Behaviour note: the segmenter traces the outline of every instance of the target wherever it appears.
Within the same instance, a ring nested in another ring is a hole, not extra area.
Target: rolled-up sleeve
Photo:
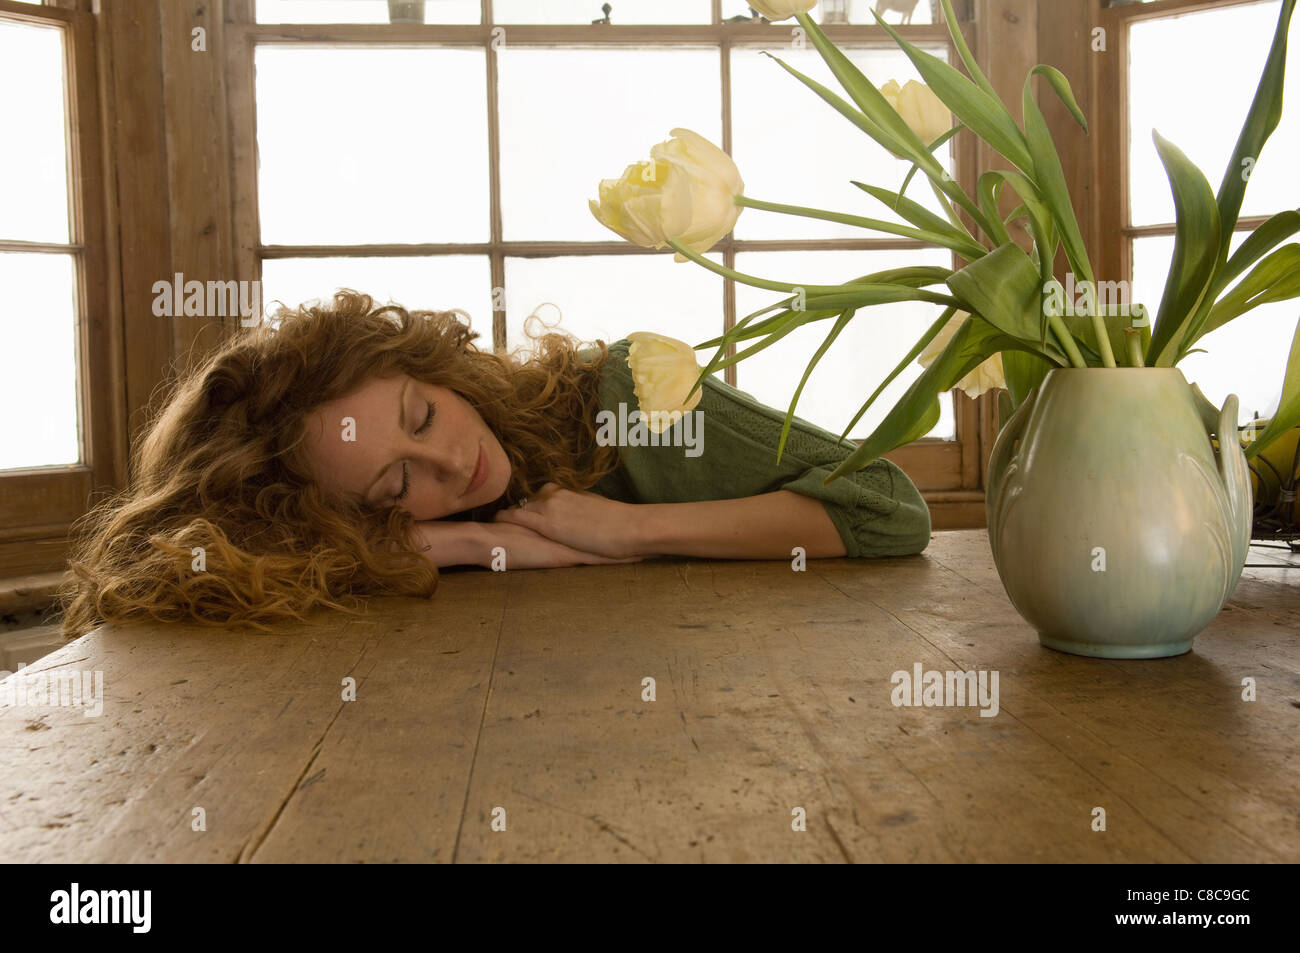
[[[712,375],[705,380],[700,404],[696,456],[687,455],[681,445],[620,446],[620,467],[591,488],[594,492],[627,502],[684,502],[747,497],[783,489],[820,500],[844,542],[847,558],[874,557],[917,554],[925,549],[931,537],[930,510],[915,485],[897,465],[883,457],[828,484],[822,483],[856,446],[795,415],[779,463],[777,451],[784,414]],[[610,356],[601,375],[601,408],[615,415],[637,409],[633,380],[626,364],[628,342],[624,339],[609,345]],[[678,422],[665,436],[684,426]]]

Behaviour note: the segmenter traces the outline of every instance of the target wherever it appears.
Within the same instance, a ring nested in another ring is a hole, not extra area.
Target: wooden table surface
[[[341,862],[819,862],[1297,862],[1300,849],[1300,569],[1246,569],[1231,601],[1183,657],[1117,662],[1069,656],[1042,647],[1004,595],[983,530],[938,532],[922,555],[880,560],[810,560],[802,573],[783,562],[660,559],[636,564],[495,573],[480,569],[445,573],[433,600],[379,599],[364,619],[333,614],[276,636],[182,626],[102,627],[23,671],[103,671],[103,714],[70,708],[0,708],[0,854],[6,861]],[[891,674],[922,669],[998,671],[999,712],[983,718],[976,707],[894,707]],[[1253,549],[1248,562],[1286,562],[1286,553]],[[1241,700],[1246,678],[1255,679],[1257,700]],[[356,680],[356,700],[342,699],[348,677]],[[1105,831],[1093,830],[1096,807],[1105,810]],[[655,701],[642,700],[646,678],[654,679]],[[807,830],[791,829],[798,808]]]

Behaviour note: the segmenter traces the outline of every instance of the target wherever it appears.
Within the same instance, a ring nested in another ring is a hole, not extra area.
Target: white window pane
[[[470,314],[472,328],[482,336],[474,343],[482,350],[492,350],[492,322],[489,263],[486,256],[436,256],[432,257],[392,257],[267,259],[262,262],[262,295],[265,311],[274,312],[276,299],[293,309],[311,299],[319,299],[328,304],[337,290],[348,288],[370,295],[377,305],[396,303],[410,310],[444,311],[459,308]]]
[[[255,17],[258,23],[390,23],[388,0],[257,0]],[[424,11],[424,22],[431,24],[477,24],[481,22],[481,6],[479,0],[430,0],[422,4]]]
[[[469,242],[488,240],[488,175],[483,49],[323,49],[262,45],[256,50],[259,175],[258,189],[262,241],[266,244],[319,244]]]
[[[0,238],[55,243],[69,242],[66,125],[62,30],[55,27],[0,21],[0,91],[0,131],[5,145],[0,149]]]
[[[502,24],[589,24],[605,16],[602,8],[603,0],[494,0],[493,7],[494,22]],[[610,24],[615,25],[656,24],[706,24],[711,22],[711,5],[709,0],[615,0],[611,3]]]
[[[919,302],[905,302],[862,309],[841,332],[812,373],[795,410],[795,415],[839,434],[871,394],[943,311],[936,305]],[[952,266],[952,254],[942,249],[907,250],[750,252],[737,254],[737,271],[773,280],[814,284],[839,284],[869,272],[915,265]],[[736,365],[738,387],[783,412],[787,410],[807,364],[832,328],[834,317],[805,326]],[[885,389],[849,433],[850,438],[863,439],[870,435],[923,369],[914,360]],[[736,284],[738,319],[788,295]],[[950,392],[940,396],[940,420],[926,436],[955,439],[955,416]],[[753,339],[738,343],[737,351],[761,340]]]
[[[70,255],[11,253],[0,253],[0,286],[5,292],[0,318],[0,404],[5,408],[5,437],[0,443],[0,470],[76,463],[81,460],[78,419],[78,383],[73,260]]]
[[[1260,78],[1281,7],[1277,0],[1265,3],[1242,5],[1134,23],[1130,35],[1129,82],[1131,214],[1133,225],[1172,222],[1175,216],[1170,186],[1152,139],[1153,129],[1178,146],[1201,171],[1217,194]],[[1300,205],[1300,181],[1295,174],[1296,156],[1300,151],[1300,113],[1293,107],[1286,111],[1252,168],[1241,215],[1268,215]],[[1295,69],[1295,49],[1300,47],[1300,18],[1294,18],[1289,33],[1290,53],[1283,101],[1289,105],[1300,101],[1300,69]]]
[[[723,333],[722,278],[693,262],[675,263],[671,254],[658,255],[576,256],[549,258],[506,258],[507,349],[532,345],[524,333],[525,321],[535,311],[539,320],[588,342],[599,338],[611,343],[637,331],[652,331],[695,345]],[[696,352],[701,364],[713,353],[709,351]],[[544,330],[536,321],[530,325],[535,335]],[[705,257],[720,264],[721,256],[711,253]]]
[[[755,199],[900,222],[885,205],[850,183],[852,179],[896,192],[911,166],[892,155],[759,49],[734,49],[732,59],[733,120],[733,154],[745,183],[745,194]],[[748,208],[741,213],[734,232],[737,239],[804,239],[881,237],[883,233],[832,222]],[[920,76],[899,49],[844,49],[845,54],[878,87],[895,78],[901,85]],[[810,44],[804,49],[784,48],[770,51],[788,65],[847,99],[820,55]],[[940,207],[923,174],[916,175],[908,187],[908,197],[941,215]],[[935,156],[951,171],[951,141],[936,149]],[[942,48],[927,48],[936,56],[947,58]]]
[[[1300,302],[1292,300],[1267,304],[1248,312],[1196,341],[1192,348],[1204,348],[1208,353],[1191,353],[1176,365],[1190,383],[1196,383],[1211,402],[1220,407],[1230,392],[1239,397],[1238,423],[1243,424],[1254,416],[1268,417],[1277,411],[1289,352],[1300,314]],[[1172,256],[1174,240],[1170,235],[1136,239],[1133,243],[1133,292],[1136,300],[1145,303],[1154,322],[1157,313]],[[1244,231],[1234,234],[1234,250],[1250,233]]]
[[[718,145],[721,141],[720,69],[717,49],[546,49],[515,47],[506,44],[499,54],[503,228],[506,240],[621,240],[593,217],[587,199],[597,199],[600,180],[620,177],[629,164],[648,158],[651,146],[669,139],[672,127],[688,127]]]
[[[817,23],[843,23],[872,25],[876,22],[870,13],[877,0],[823,0],[810,12]],[[883,18],[892,24],[899,24],[905,14],[909,16],[911,25],[925,25],[939,22],[939,0],[886,0],[881,6]],[[744,0],[723,0],[722,13],[724,21],[736,16],[749,17],[750,9]],[[795,25],[797,21],[792,19],[779,22],[783,25]]]

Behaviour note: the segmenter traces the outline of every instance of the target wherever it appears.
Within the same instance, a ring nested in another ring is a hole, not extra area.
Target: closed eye
[[[427,414],[424,422],[416,429],[415,433],[420,434],[426,431],[430,426],[434,417],[435,405],[433,402],[426,400],[427,408]]]
[[[414,431],[417,435],[425,432],[431,426],[436,408],[434,403],[426,399],[427,411],[425,421]],[[407,496],[409,491],[409,471],[405,461],[402,466],[402,484],[400,492],[394,498],[394,503],[399,502]]]

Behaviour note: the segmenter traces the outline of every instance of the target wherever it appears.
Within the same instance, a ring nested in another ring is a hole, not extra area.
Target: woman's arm
[[[469,565],[488,568],[523,569],[641,561],[643,555],[636,554],[621,558],[614,558],[574,548],[540,534],[529,528],[507,523],[432,520],[416,523],[416,549],[422,549],[424,557],[438,567]]]
[[[725,559],[788,559],[796,546],[803,547],[808,558],[844,557],[847,552],[844,542],[821,501],[791,491],[781,490],[743,498],[714,501],[653,504],[636,504],[636,551],[648,555],[678,555]]]
[[[606,499],[594,493],[571,491],[548,482],[526,507],[501,510],[494,515],[494,524],[517,525],[586,552],[618,557],[633,555],[679,555],[726,559],[787,559],[795,546],[802,546],[809,558],[842,557],[848,554],[843,540],[821,501],[792,491],[780,490],[753,496],[714,501],[650,504],[628,503]]]

